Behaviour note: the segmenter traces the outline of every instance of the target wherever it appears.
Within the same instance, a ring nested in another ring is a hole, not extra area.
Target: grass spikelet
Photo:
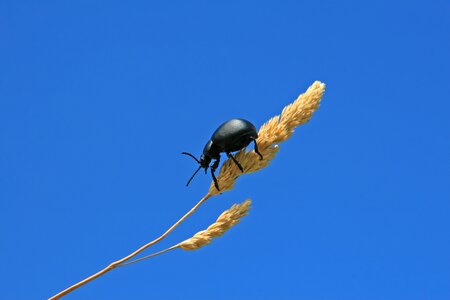
[[[238,152],[235,156],[244,169],[244,174],[255,172],[269,165],[270,161],[274,158],[279,149],[278,144],[288,139],[293,133],[295,128],[308,122],[314,111],[318,108],[325,90],[325,84],[319,81],[315,81],[311,86],[292,103],[286,106],[282,111],[281,115],[277,115],[273,117],[263,125],[261,127],[258,133],[258,137],[257,142],[259,150],[264,157],[262,161],[254,151],[247,151],[244,149]],[[242,173],[231,160],[227,160],[223,164],[217,177],[218,183],[221,189],[219,192],[215,187],[212,182],[208,192],[209,195],[215,195],[228,190],[232,189],[236,180]]]
[[[232,227],[240,222],[240,219],[247,215],[249,210],[250,210],[251,200],[247,199],[246,201],[240,204],[235,204],[229,209],[223,212],[218,218],[215,223],[211,225],[205,230],[203,230],[197,233],[192,237],[178,244],[179,247],[184,250],[196,250],[202,247],[211,243],[213,239],[221,236],[228,230]]]
[[[117,267],[121,267],[129,265],[154,257],[175,249],[180,248],[184,250],[196,250],[211,243],[213,239],[221,236],[228,230],[235,225],[240,222],[240,219],[247,215],[250,209],[251,201],[252,200],[248,199],[241,204],[235,204],[229,209],[223,212],[214,223],[205,230],[203,230],[197,233],[192,237],[180,243],[155,253],[130,261],[119,264]]]

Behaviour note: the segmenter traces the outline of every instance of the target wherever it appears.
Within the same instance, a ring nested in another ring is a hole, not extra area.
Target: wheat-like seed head
[[[257,142],[259,150],[263,156],[263,160],[259,160],[259,156],[253,151],[247,151],[244,149],[238,152],[235,156],[242,166],[245,174],[255,172],[267,166],[275,156],[279,149],[278,143],[285,141],[291,136],[297,126],[305,124],[311,117],[313,113],[318,107],[325,90],[325,84],[319,81],[315,81],[308,89],[305,93],[300,95],[294,102],[286,106],[280,115],[275,116],[265,123],[259,130]],[[213,183],[211,183],[208,194],[213,195],[232,189],[236,180],[242,173],[231,160],[227,160],[223,164],[217,177],[218,183],[221,191],[217,191]]]
[[[246,201],[240,204],[234,204],[230,209],[223,212],[218,218],[215,223],[211,225],[205,230],[201,231],[197,233],[192,237],[178,244],[177,247],[186,250],[196,250],[212,242],[212,239],[219,237],[222,235],[233,226],[240,222],[241,218],[247,215],[251,204],[251,200],[247,199]]]

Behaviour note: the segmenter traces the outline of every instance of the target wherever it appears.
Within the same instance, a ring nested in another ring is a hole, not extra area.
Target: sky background
[[[109,273],[76,291],[65,299],[402,299],[450,299],[450,19],[449,1],[191,1],[0,1],[0,234],[1,238],[0,299],[46,299],[160,235],[206,193],[211,179],[200,172],[188,188],[184,185],[197,166],[193,159],[179,154],[184,150],[199,155],[216,127],[229,118],[242,117],[259,127],[308,88],[317,79],[328,85],[321,106],[308,124],[298,129],[267,169],[239,178],[234,190],[212,199],[165,240],[144,253],[149,254],[182,241],[212,223],[223,210],[250,197],[254,203],[250,215],[210,246],[191,252],[179,250]]]

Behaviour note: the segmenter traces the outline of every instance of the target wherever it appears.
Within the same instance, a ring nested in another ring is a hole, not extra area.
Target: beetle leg
[[[254,149],[255,153],[256,153],[260,156],[260,160],[264,159],[263,158],[262,154],[259,152],[257,144],[256,139],[252,137],[251,139],[253,140],[254,144]]]
[[[215,175],[215,172],[219,165],[220,161],[220,155],[219,158],[210,166],[211,170],[211,174],[216,188],[219,192],[220,190],[217,179]]]
[[[213,171],[214,170],[211,170],[211,174],[214,182],[214,184],[217,190],[220,191],[220,190],[217,179]]]
[[[228,157],[234,161],[234,162],[238,167],[241,171],[243,174],[244,172],[243,168],[240,164],[230,152],[226,153]]]
[[[220,155],[219,158],[215,160],[215,161],[211,166],[211,171],[214,172],[215,172],[216,168],[217,169],[220,162]]]

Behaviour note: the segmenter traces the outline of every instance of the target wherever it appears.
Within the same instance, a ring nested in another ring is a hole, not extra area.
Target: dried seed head
[[[279,149],[277,144],[286,140],[291,136],[297,126],[304,124],[310,119],[313,113],[318,107],[325,90],[325,84],[316,80],[308,89],[305,93],[300,95],[295,101],[284,108],[281,114],[273,117],[260,128],[257,141],[258,147],[264,159],[260,160],[258,155],[253,151],[247,151],[244,149],[238,152],[235,156],[242,166],[245,172],[243,173],[250,173],[255,172],[267,166],[275,156]],[[217,177],[218,183],[221,190],[218,192],[213,183],[211,183],[208,194],[213,195],[232,189],[236,180],[242,173],[231,160],[227,160],[222,166]]]
[[[215,223],[211,225],[205,230],[201,231],[197,233],[192,237],[184,241],[176,246],[180,248],[186,250],[196,250],[202,247],[211,243],[212,239],[219,237],[222,235],[233,226],[239,223],[240,219],[248,214],[250,208],[251,202],[249,198],[246,201],[240,204],[234,204],[230,209],[223,212],[218,218]]]

